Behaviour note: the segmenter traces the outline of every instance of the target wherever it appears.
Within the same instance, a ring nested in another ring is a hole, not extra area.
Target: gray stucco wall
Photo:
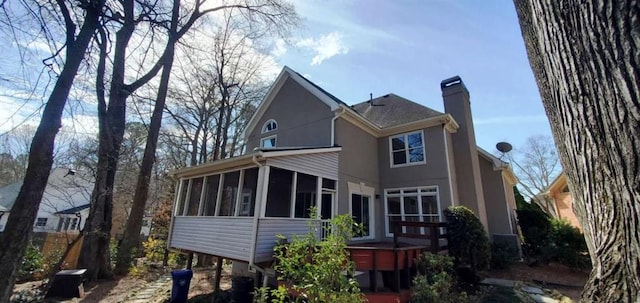
[[[389,141],[389,137],[378,138],[379,152],[379,160],[378,164],[379,168],[380,182],[381,204],[384,203],[384,189],[401,188],[423,186],[437,186],[441,211],[451,205],[452,205],[446,156],[445,143],[442,126],[436,126],[423,129],[424,136],[426,164],[422,164],[392,168],[390,162]],[[384,205],[379,216],[382,227],[384,230]]]
[[[255,148],[260,146],[260,139],[269,136],[276,135],[277,147],[329,146],[331,143],[331,120],[334,116],[329,106],[324,103],[292,79],[288,78],[282,86],[280,90],[257,123],[255,128],[247,135],[247,151],[251,151]],[[262,128],[265,122],[270,119],[275,119],[278,125],[278,129],[265,134],[261,134]]]
[[[494,171],[492,163],[481,156],[479,158],[479,163],[482,179],[484,197],[488,222],[488,229],[490,234],[512,234],[509,221],[509,217],[507,205],[507,200],[505,196],[505,189],[501,171]]]
[[[336,120],[336,143],[342,147],[339,160],[338,207],[337,214],[349,213],[349,195],[348,182],[357,183],[363,182],[365,186],[371,187],[375,188],[375,195],[380,194],[378,162],[378,140],[373,136],[341,118]],[[375,236],[376,240],[380,239],[384,233],[384,225],[380,226],[378,217],[381,212],[384,213],[381,200],[373,197],[374,213],[376,216]]]

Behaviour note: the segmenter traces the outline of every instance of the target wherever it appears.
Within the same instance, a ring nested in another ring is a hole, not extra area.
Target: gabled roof
[[[353,105],[351,108],[368,120],[372,122],[381,128],[391,127],[442,115],[442,113],[394,94],[388,94],[377,98]]]
[[[458,125],[451,115],[439,112],[396,95],[390,94],[374,99],[385,106],[371,106],[367,101],[351,106],[341,100],[290,68],[285,66],[250,120],[245,129],[243,135],[245,137],[254,130],[258,122],[275,97],[286,80],[291,78],[328,106],[333,111],[340,109],[345,113],[344,118],[353,118],[348,120],[376,137],[386,136],[397,131],[405,131],[412,128],[422,128],[438,124],[443,125],[451,132],[456,132]]]
[[[55,214],[61,215],[64,214],[74,214],[90,207],[90,204],[88,203],[86,204],[64,210],[56,212]]]
[[[329,106],[332,111],[338,109],[339,105],[344,103],[334,96],[330,94],[302,76],[298,73],[286,66],[284,66],[281,72],[278,76],[275,81],[249,121],[244,131],[243,136],[244,137],[255,129],[259,120],[271,103],[286,80],[291,79],[295,81],[328,106]]]

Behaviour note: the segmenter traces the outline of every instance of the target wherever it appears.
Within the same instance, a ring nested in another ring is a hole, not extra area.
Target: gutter
[[[259,219],[261,213],[262,203],[262,193],[265,189],[264,188],[264,172],[262,179],[258,178],[260,182],[259,182],[258,186],[260,187],[260,197],[256,196],[256,202],[254,208],[253,224],[252,237],[252,248],[251,248],[249,264],[248,266],[249,270],[255,270],[261,273],[263,277],[263,282],[262,280],[263,287],[267,285],[268,277],[264,268],[258,266],[254,263],[256,250]],[[254,155],[251,160],[259,167],[259,170],[265,166],[258,161],[258,156],[262,156],[261,155]]]
[[[344,114],[345,110],[345,108],[343,107],[339,107],[340,111],[331,119],[331,146],[335,146],[336,142],[335,141],[335,124],[337,119]]]

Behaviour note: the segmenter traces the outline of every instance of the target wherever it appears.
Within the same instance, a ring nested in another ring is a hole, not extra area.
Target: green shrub
[[[323,240],[318,239],[316,231],[317,225],[311,223],[309,233],[303,236],[294,236],[290,243],[279,245],[274,248],[274,257],[276,261],[275,269],[279,274],[278,279],[290,284],[292,290],[302,294],[306,297],[307,302],[342,302],[346,303],[359,302],[363,300],[358,283],[354,277],[355,267],[346,248],[348,241],[358,229],[354,229],[354,220],[347,214],[333,218],[330,223],[331,229],[327,232],[328,236]],[[284,298],[281,287],[271,292],[271,295],[276,297],[271,302],[283,302]],[[264,297],[265,290],[260,290],[260,297]],[[312,210],[312,215],[316,212]]]
[[[523,235],[524,241],[523,249],[526,256],[535,256],[540,255],[544,247],[546,247],[549,243],[549,235],[552,229],[551,223],[547,214],[545,214],[542,210],[534,208],[524,209],[517,210],[518,221]]]
[[[552,219],[551,222],[551,230],[549,237],[548,245],[543,250],[543,256],[546,261],[556,261],[562,264],[575,268],[588,267],[590,262],[587,250],[587,246],[583,235],[578,229],[574,227],[568,222],[564,220]]]
[[[467,302],[467,294],[464,292],[456,292],[456,281],[454,271],[454,259],[448,256],[433,254],[427,252],[421,255],[416,258],[418,273],[413,281],[413,293],[411,302],[415,303],[432,302]]]
[[[444,210],[444,212],[447,222],[447,226],[449,253],[455,260],[455,266],[458,268],[467,268],[471,270],[471,274],[474,275],[476,271],[487,269],[491,259],[491,253],[489,241],[485,230],[481,222],[469,208],[462,206],[454,206]]]
[[[491,269],[507,269],[513,264],[515,260],[514,256],[517,256],[518,253],[516,248],[506,242],[495,242],[491,244]]]
[[[33,279],[42,275],[43,271],[43,257],[40,249],[31,243],[30,242],[26,249],[18,275],[18,281],[24,281]]]

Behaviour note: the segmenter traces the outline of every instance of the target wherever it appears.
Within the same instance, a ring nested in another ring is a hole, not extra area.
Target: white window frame
[[[415,131],[389,136],[388,141],[389,139],[389,148],[390,166],[391,168],[417,165],[426,164],[426,159],[425,138],[423,130]],[[421,139],[423,154],[423,160],[418,162],[410,162],[410,157],[408,145],[408,136],[414,134],[420,134],[422,141]],[[400,164],[394,164],[393,150],[392,139],[399,137],[403,137],[404,139],[405,147],[404,152],[405,150],[406,163]]]
[[[439,191],[439,187],[437,186],[426,186],[402,188],[392,188],[384,190],[384,205],[385,213],[384,217],[385,225],[385,232],[387,237],[393,237],[392,231],[390,231],[389,220],[388,197],[400,197],[400,211],[401,221],[405,221],[404,202],[404,197],[407,196],[418,197],[418,212],[417,216],[420,218],[420,222],[424,222],[424,215],[422,209],[422,196],[427,195],[433,195],[436,197],[437,207],[437,216],[439,221],[442,221],[442,214]],[[415,193],[405,193],[405,191],[418,191]],[[388,193],[392,191],[399,191],[399,193]],[[433,215],[429,215],[426,217],[436,217]],[[415,217],[417,215],[410,215]]]
[[[261,139],[260,143],[260,147],[263,148],[275,148],[277,145],[277,135],[273,135],[271,136],[265,137]],[[269,147],[265,147],[264,144],[264,142],[272,139],[274,140],[274,142],[273,146]]]
[[[365,196],[369,198],[369,216],[370,220],[369,227],[369,235],[365,237],[354,237],[350,240],[370,240],[375,239],[375,225],[376,227],[375,218],[375,200],[375,188],[368,187],[361,183],[359,184],[348,182],[349,191],[348,195],[349,199],[349,214],[353,217],[352,200],[352,195],[355,194],[365,197]]]
[[[35,227],[40,228],[44,228],[46,227],[48,222],[48,218],[46,217],[37,217],[35,223]],[[41,219],[43,223],[41,225],[40,223]]]
[[[268,119],[263,125],[261,130],[261,134],[262,134],[275,131],[278,129],[278,123],[273,119]],[[276,126],[273,129],[269,130],[267,130],[267,126],[272,123]]]

